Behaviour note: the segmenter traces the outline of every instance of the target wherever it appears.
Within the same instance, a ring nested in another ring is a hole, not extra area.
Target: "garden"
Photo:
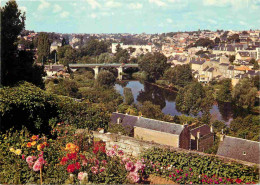
[[[180,184],[252,184],[257,183],[259,177],[257,168],[245,166],[240,164],[227,164],[213,157],[203,156],[192,154],[173,152],[169,150],[155,148],[145,151],[139,158],[135,158],[128,156],[115,144],[111,150],[106,150],[105,143],[95,139],[91,133],[87,131],[80,134],[76,134],[76,127],[65,122],[58,122],[49,135],[32,135],[25,127],[20,130],[10,130],[0,136],[0,163],[1,167],[0,176],[0,183],[15,184],[35,183],[40,184],[54,183],[57,184],[75,184],[84,184],[93,183],[98,184],[103,183],[108,184],[145,183],[149,183],[148,178],[150,175],[162,177]]]

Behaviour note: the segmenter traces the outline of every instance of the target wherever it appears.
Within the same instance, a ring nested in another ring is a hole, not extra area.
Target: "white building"
[[[116,53],[116,46],[119,44],[122,49],[134,48],[134,49],[138,50],[142,50],[146,52],[152,52],[152,46],[150,45],[125,45],[122,43],[112,43],[112,53]]]

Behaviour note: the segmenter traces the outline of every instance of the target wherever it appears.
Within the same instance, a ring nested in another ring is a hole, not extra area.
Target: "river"
[[[159,105],[161,109],[164,114],[169,114],[173,116],[183,114],[176,109],[175,100],[177,93],[177,92],[172,91],[162,88],[159,87],[146,82],[142,83],[138,81],[122,81],[115,85],[115,89],[123,96],[123,88],[126,87],[131,88],[134,98],[134,102],[137,104],[141,103],[145,101],[150,101],[154,104]],[[231,105],[227,104],[219,106],[216,104],[214,104],[211,109],[210,111],[212,118],[212,120],[219,120],[224,122],[228,125],[229,125],[233,118],[232,117],[232,110]],[[202,115],[201,114],[200,112],[198,116]]]

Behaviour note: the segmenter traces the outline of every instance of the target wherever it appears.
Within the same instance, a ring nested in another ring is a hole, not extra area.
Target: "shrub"
[[[113,86],[115,84],[116,80],[115,76],[113,75],[114,74],[108,71],[103,71],[99,72],[99,73],[96,80],[98,85],[101,86]]]
[[[239,182],[246,183],[254,183],[258,182],[259,178],[258,169],[251,167],[245,166],[241,164],[235,163],[228,164],[223,162],[215,157],[207,156],[201,156],[197,154],[175,152],[168,149],[162,149],[154,148],[146,151],[142,156],[144,160],[147,167],[146,169],[147,173],[159,175],[169,179],[173,180],[178,183],[183,184],[197,183],[199,184],[226,183],[231,184]]]

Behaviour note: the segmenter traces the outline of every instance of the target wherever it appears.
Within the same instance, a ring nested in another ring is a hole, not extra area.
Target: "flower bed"
[[[147,151],[143,155],[144,161],[146,165],[146,173],[153,174],[164,177],[178,183],[183,184],[191,184],[195,183],[204,184],[241,184],[239,183],[248,184],[253,184],[258,182],[259,176],[257,168],[248,167],[240,164],[230,164],[224,163],[218,159],[214,157],[201,156],[197,154],[193,154],[181,153],[173,152],[169,150],[158,149],[154,148]]]
[[[75,135],[72,127],[63,123],[59,123],[57,127],[52,132],[56,139],[47,139],[47,137],[35,135],[31,136],[29,132],[25,130],[13,132],[8,132],[0,136],[0,163],[1,167],[0,176],[0,183],[16,184],[33,183],[41,184],[54,183],[58,184],[63,183],[70,184],[79,183],[83,184],[88,183],[102,183],[111,184],[134,183],[141,182],[145,173],[144,172],[144,166],[142,162],[136,159],[126,158],[123,151],[121,150],[115,145],[112,150],[105,150],[105,143],[98,141],[93,141],[93,138],[91,134],[83,135]]]

